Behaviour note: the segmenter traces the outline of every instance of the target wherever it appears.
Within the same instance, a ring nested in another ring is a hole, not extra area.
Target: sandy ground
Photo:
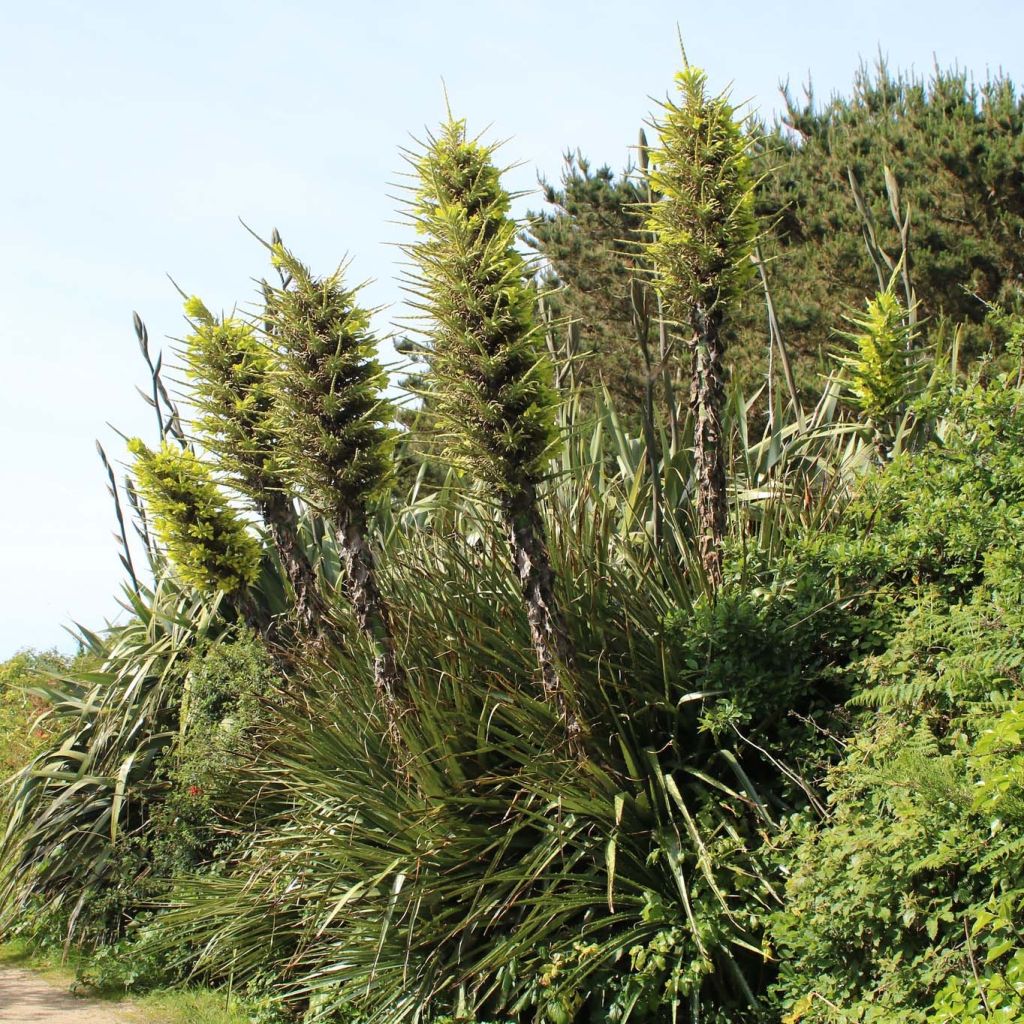
[[[141,1024],[141,1019],[123,1005],[114,1005],[94,1000],[77,998],[65,989],[51,984],[30,972],[12,968],[0,968],[0,1023],[5,1024]]]

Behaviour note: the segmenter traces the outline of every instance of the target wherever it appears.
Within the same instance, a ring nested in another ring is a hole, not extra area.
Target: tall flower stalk
[[[535,316],[536,294],[529,282],[529,267],[516,249],[517,225],[509,216],[510,200],[493,160],[494,147],[466,137],[465,121],[449,119],[437,137],[430,136],[423,153],[412,158],[418,180],[409,209],[421,239],[406,248],[417,270],[409,282],[414,304],[424,318],[429,343],[425,353],[433,378],[434,409],[445,428],[448,456],[483,482],[496,499],[522,593],[545,698],[555,708],[572,749],[579,751],[581,725],[565,674],[572,655],[566,627],[557,602],[554,577],[538,498],[555,432],[555,396],[542,325]]]
[[[265,286],[267,335],[282,360],[280,383],[281,420],[290,471],[300,492],[332,522],[345,573],[344,587],[359,627],[373,644],[376,693],[393,738],[397,740],[396,722],[404,706],[405,681],[397,662],[389,609],[379,589],[375,556],[367,540],[369,503],[389,480],[393,432],[388,425],[392,411],[383,393],[387,379],[376,357],[377,340],[370,329],[370,314],[356,303],[356,290],[345,287],[341,269],[326,278],[317,278],[280,243],[272,244],[273,261],[283,276],[281,287]]]
[[[647,227],[651,234],[648,251],[659,291],[671,318],[693,330],[691,403],[694,414],[694,457],[698,488],[699,554],[711,587],[717,588],[722,580],[722,551],[727,525],[728,504],[723,429],[725,384],[723,324],[752,276],[757,227],[754,212],[754,179],[747,138],[726,95],[708,96],[706,73],[689,65],[676,76],[680,101],[665,100],[655,126],[661,145],[650,152],[649,178],[652,192],[659,197],[650,207]]]
[[[203,446],[215,457],[219,469],[225,473],[234,487],[252,501],[268,530],[293,592],[296,623],[305,634],[312,634],[326,611],[318,590],[316,571],[299,537],[298,518],[283,475],[280,427],[273,376],[275,359],[251,323],[235,318],[215,318],[199,298],[191,297],[184,308],[194,331],[185,339],[185,370],[193,385],[191,401],[197,411],[195,427]]]
[[[137,491],[145,503],[155,533],[181,581],[201,591],[224,593],[253,625],[265,628],[268,623],[255,621],[259,617],[248,595],[248,588],[258,579],[261,553],[259,544],[238,512],[215,481],[212,470],[189,449],[166,441],[155,451],[136,438],[129,441],[128,447],[135,459],[133,469]]]
[[[897,267],[885,289],[866,301],[864,312],[846,317],[853,329],[840,335],[852,344],[849,350],[838,354],[838,361],[847,370],[849,398],[871,425],[879,457],[884,460],[888,455],[900,421],[905,414],[908,401],[914,396],[921,367],[920,353],[914,347],[918,332],[914,322],[914,310],[906,308],[896,293]]]

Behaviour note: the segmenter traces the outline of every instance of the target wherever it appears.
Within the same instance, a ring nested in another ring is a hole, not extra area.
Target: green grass
[[[31,970],[54,983],[70,985],[74,980],[74,961],[70,959],[62,964],[55,951],[39,949],[19,938],[0,944],[0,967],[14,967]]]
[[[132,1000],[135,1005],[146,1011],[145,1020],[150,1024],[249,1024],[251,1018],[236,999],[227,997],[224,993],[203,989],[167,989],[154,992]]]
[[[65,988],[78,987],[80,993],[108,1003],[126,1002],[141,1012],[138,1019],[150,1024],[250,1024],[251,1017],[239,1000],[217,991],[199,988],[160,989],[146,994],[128,996],[120,992],[88,989],[76,981],[76,968],[82,963],[73,951],[64,959],[57,950],[40,949],[18,939],[0,943],[0,968],[11,967],[30,970],[49,983]]]

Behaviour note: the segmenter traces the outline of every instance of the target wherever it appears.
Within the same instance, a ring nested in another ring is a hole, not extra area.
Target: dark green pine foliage
[[[694,416],[694,464],[697,477],[698,551],[710,584],[717,589],[722,580],[722,550],[726,531],[728,502],[726,484],[723,417],[725,404],[724,322],[740,300],[753,272],[751,260],[758,229],[754,215],[754,184],[747,138],[726,96],[707,96],[705,72],[689,66],[677,75],[680,103],[665,100],[657,127],[661,148],[652,151],[649,176],[653,193],[660,198],[651,204],[647,227],[653,239],[647,245],[656,284],[672,319],[693,331],[691,400]]]
[[[900,241],[885,183],[886,166],[898,184],[903,207],[910,212],[910,269],[922,321],[936,324],[943,318],[966,322],[961,351],[969,360],[1003,347],[1006,337],[988,316],[984,300],[1011,310],[1024,276],[1024,250],[1018,242],[1024,229],[1024,100],[1011,80],[998,76],[976,85],[963,71],[937,69],[929,79],[895,73],[882,64],[859,69],[850,93],[819,104],[811,94],[802,102],[787,91],[782,118],[756,129],[753,154],[757,214],[766,231],[761,241],[779,326],[802,394],[817,393],[845,311],[862,309],[865,299],[883,288],[864,243],[864,223],[848,180],[851,169],[869,208],[879,242],[895,261],[900,255]],[[563,187],[547,192],[553,208],[530,237],[564,289],[558,298],[567,314],[584,318],[584,336],[603,340],[590,356],[587,374],[605,379],[621,410],[639,409],[638,390],[619,374],[619,351],[629,352],[628,307],[591,301],[599,279],[613,280],[632,271],[629,246],[619,256],[611,238],[631,239],[629,188],[621,179],[606,189],[596,181],[602,172],[575,175],[570,167]],[[728,368],[749,395],[764,382],[768,338],[763,294],[756,288],[747,291],[725,329]]]
[[[359,626],[375,647],[375,686],[393,738],[406,687],[395,656],[390,613],[378,586],[375,556],[367,540],[369,502],[386,486],[391,472],[394,432],[388,425],[393,412],[383,393],[387,378],[376,358],[377,340],[370,328],[370,313],[358,305],[356,290],[345,287],[342,270],[318,279],[279,242],[272,246],[274,264],[283,275],[282,287],[266,287],[266,330],[283,363],[280,379],[281,416],[290,472],[300,493],[332,521],[345,571],[345,587]]]
[[[578,154],[567,154],[559,186],[543,182],[545,200],[554,208],[551,212],[531,214],[531,223],[525,239],[545,260],[540,282],[557,317],[580,323],[581,356],[575,377],[584,391],[605,385],[625,415],[638,410],[645,399],[646,384],[644,367],[635,343],[630,283],[642,254],[643,206],[644,195],[628,170],[617,178],[607,165],[594,170],[585,157]]]
[[[317,589],[316,572],[300,540],[295,507],[284,480],[281,462],[283,455],[274,378],[275,357],[251,323],[235,318],[215,318],[198,297],[188,299],[185,310],[194,331],[185,339],[184,357],[187,376],[193,385],[190,400],[197,413],[193,424],[203,445],[215,458],[219,469],[226,474],[234,487],[252,501],[267,527],[293,591],[296,621],[304,632],[312,633],[325,610]]]
[[[542,330],[535,316],[536,293],[530,282],[530,268],[515,246],[518,227],[509,215],[510,201],[493,160],[494,147],[466,137],[465,121],[448,120],[437,137],[430,136],[423,153],[412,158],[419,182],[409,208],[422,239],[406,248],[418,271],[409,283],[414,305],[425,319],[434,410],[445,430],[448,456],[479,479],[496,497],[522,591],[545,695],[556,710],[572,748],[577,748],[581,726],[566,685],[565,668],[571,657],[566,628],[557,604],[554,577],[539,508],[538,489],[546,473],[553,439],[556,399]]]
[[[969,324],[964,336],[964,354],[976,358],[1001,340],[986,324],[986,301],[1008,307],[1024,276],[1024,250],[1019,243],[1024,226],[1024,101],[1009,78],[994,77],[977,86],[965,72],[936,70],[930,80],[891,72],[884,63],[859,69],[851,94],[817,106],[811,93],[802,104],[787,92],[784,117],[765,133],[759,158],[758,213],[766,223],[776,223],[777,244],[769,244],[765,254],[776,257],[770,274],[782,329],[807,371],[820,351],[832,349],[838,309],[862,308],[865,297],[884,287],[868,257],[863,238],[863,223],[848,180],[851,171],[869,205],[880,243],[894,259],[899,257],[900,241],[885,184],[886,167],[898,183],[903,204],[910,212],[910,269],[923,320],[944,317]]]
[[[139,438],[129,440],[128,449],[135,457],[134,467],[135,485],[147,507],[154,530],[182,582],[204,591],[221,591],[229,595],[240,595],[257,579],[260,560],[259,544],[215,481],[211,469],[190,450],[165,441],[157,451],[150,450]]]

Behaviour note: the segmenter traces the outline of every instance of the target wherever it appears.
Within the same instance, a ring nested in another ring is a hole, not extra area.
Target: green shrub
[[[843,588],[861,591],[860,603],[875,614],[876,646],[860,660],[861,685],[850,703],[870,709],[827,781],[829,813],[820,825],[801,814],[792,819],[781,847],[787,872],[786,907],[773,918],[771,931],[781,965],[777,994],[788,1021],[969,1021],[984,1010],[994,1019],[1013,1019],[1020,996],[1024,937],[1014,923],[1024,905],[1024,757],[1021,674],[1024,657],[1024,463],[1020,393],[1003,381],[992,387],[970,386],[953,396],[943,439],[869,477],[840,534],[823,540],[814,550],[830,559]]]
[[[432,491],[400,506],[385,486],[392,440],[368,318],[336,275],[318,281],[274,243],[283,287],[268,290],[264,337],[287,362],[288,448],[305,468],[284,500],[291,539],[328,586],[299,643],[270,625],[290,597],[283,575],[199,455],[135,443],[139,492],[155,513],[153,539],[139,517],[158,583],[125,591],[134,619],[88,641],[103,663],[48,688],[50,736],[15,780],[0,864],[0,922],[46,942],[78,941],[86,955],[81,976],[100,989],[130,990],[196,975],[252,996],[256,1020],[304,1015],[308,1024],[518,1020],[541,1024],[761,1024],[768,1019],[938,1022],[1019,1011],[1024,833],[1023,473],[1021,392],[1007,381],[927,392],[885,446],[866,443],[870,424],[836,423],[836,381],[812,414],[776,408],[763,441],[750,443],[744,396],[715,394],[715,560],[700,557],[700,408],[659,447],[648,422],[644,441],[622,432],[610,407],[584,422],[576,394],[556,411],[540,328],[491,154],[452,123],[418,163],[427,180],[417,196],[421,311],[433,313],[434,408],[465,427],[452,472]],[[705,319],[748,278],[749,266],[696,265],[687,216],[722,218],[749,242],[750,196],[726,188],[727,210],[666,208],[650,224],[677,247],[679,277],[701,276]],[[198,306],[211,356],[242,355],[243,375],[274,371],[253,330],[217,323]],[[872,374],[878,416],[904,404],[900,375]],[[849,481],[882,454],[888,463],[861,480],[857,500],[846,508]],[[890,337],[883,351],[861,346],[874,371],[903,348]],[[709,173],[748,175],[738,151]],[[281,645],[239,628],[232,606]],[[296,496],[323,506],[298,521]],[[719,462],[728,450],[734,468],[729,490]],[[734,123],[724,134],[726,151],[743,141]]]
[[[963,983],[977,970],[985,977],[973,984],[975,997],[985,987],[1019,981],[1019,957],[1024,957],[1024,938],[1015,924],[1024,908],[1024,875],[1019,856],[1024,847],[1024,745],[1021,740],[1022,703],[1001,710],[979,703],[946,724],[941,736],[922,722],[914,726],[896,715],[887,715],[851,743],[846,759],[829,777],[830,817],[822,828],[794,820],[789,837],[794,843],[785,909],[775,916],[771,930],[780,960],[779,998],[794,1020],[818,1021],[875,1020],[926,1021],[934,1000],[936,1013],[958,993],[967,1000],[973,988]]]
[[[0,778],[5,778],[26,765],[48,740],[50,732],[45,722],[38,721],[48,705],[45,698],[31,691],[47,679],[68,669],[69,659],[54,651],[42,652],[22,651],[0,664]]]

